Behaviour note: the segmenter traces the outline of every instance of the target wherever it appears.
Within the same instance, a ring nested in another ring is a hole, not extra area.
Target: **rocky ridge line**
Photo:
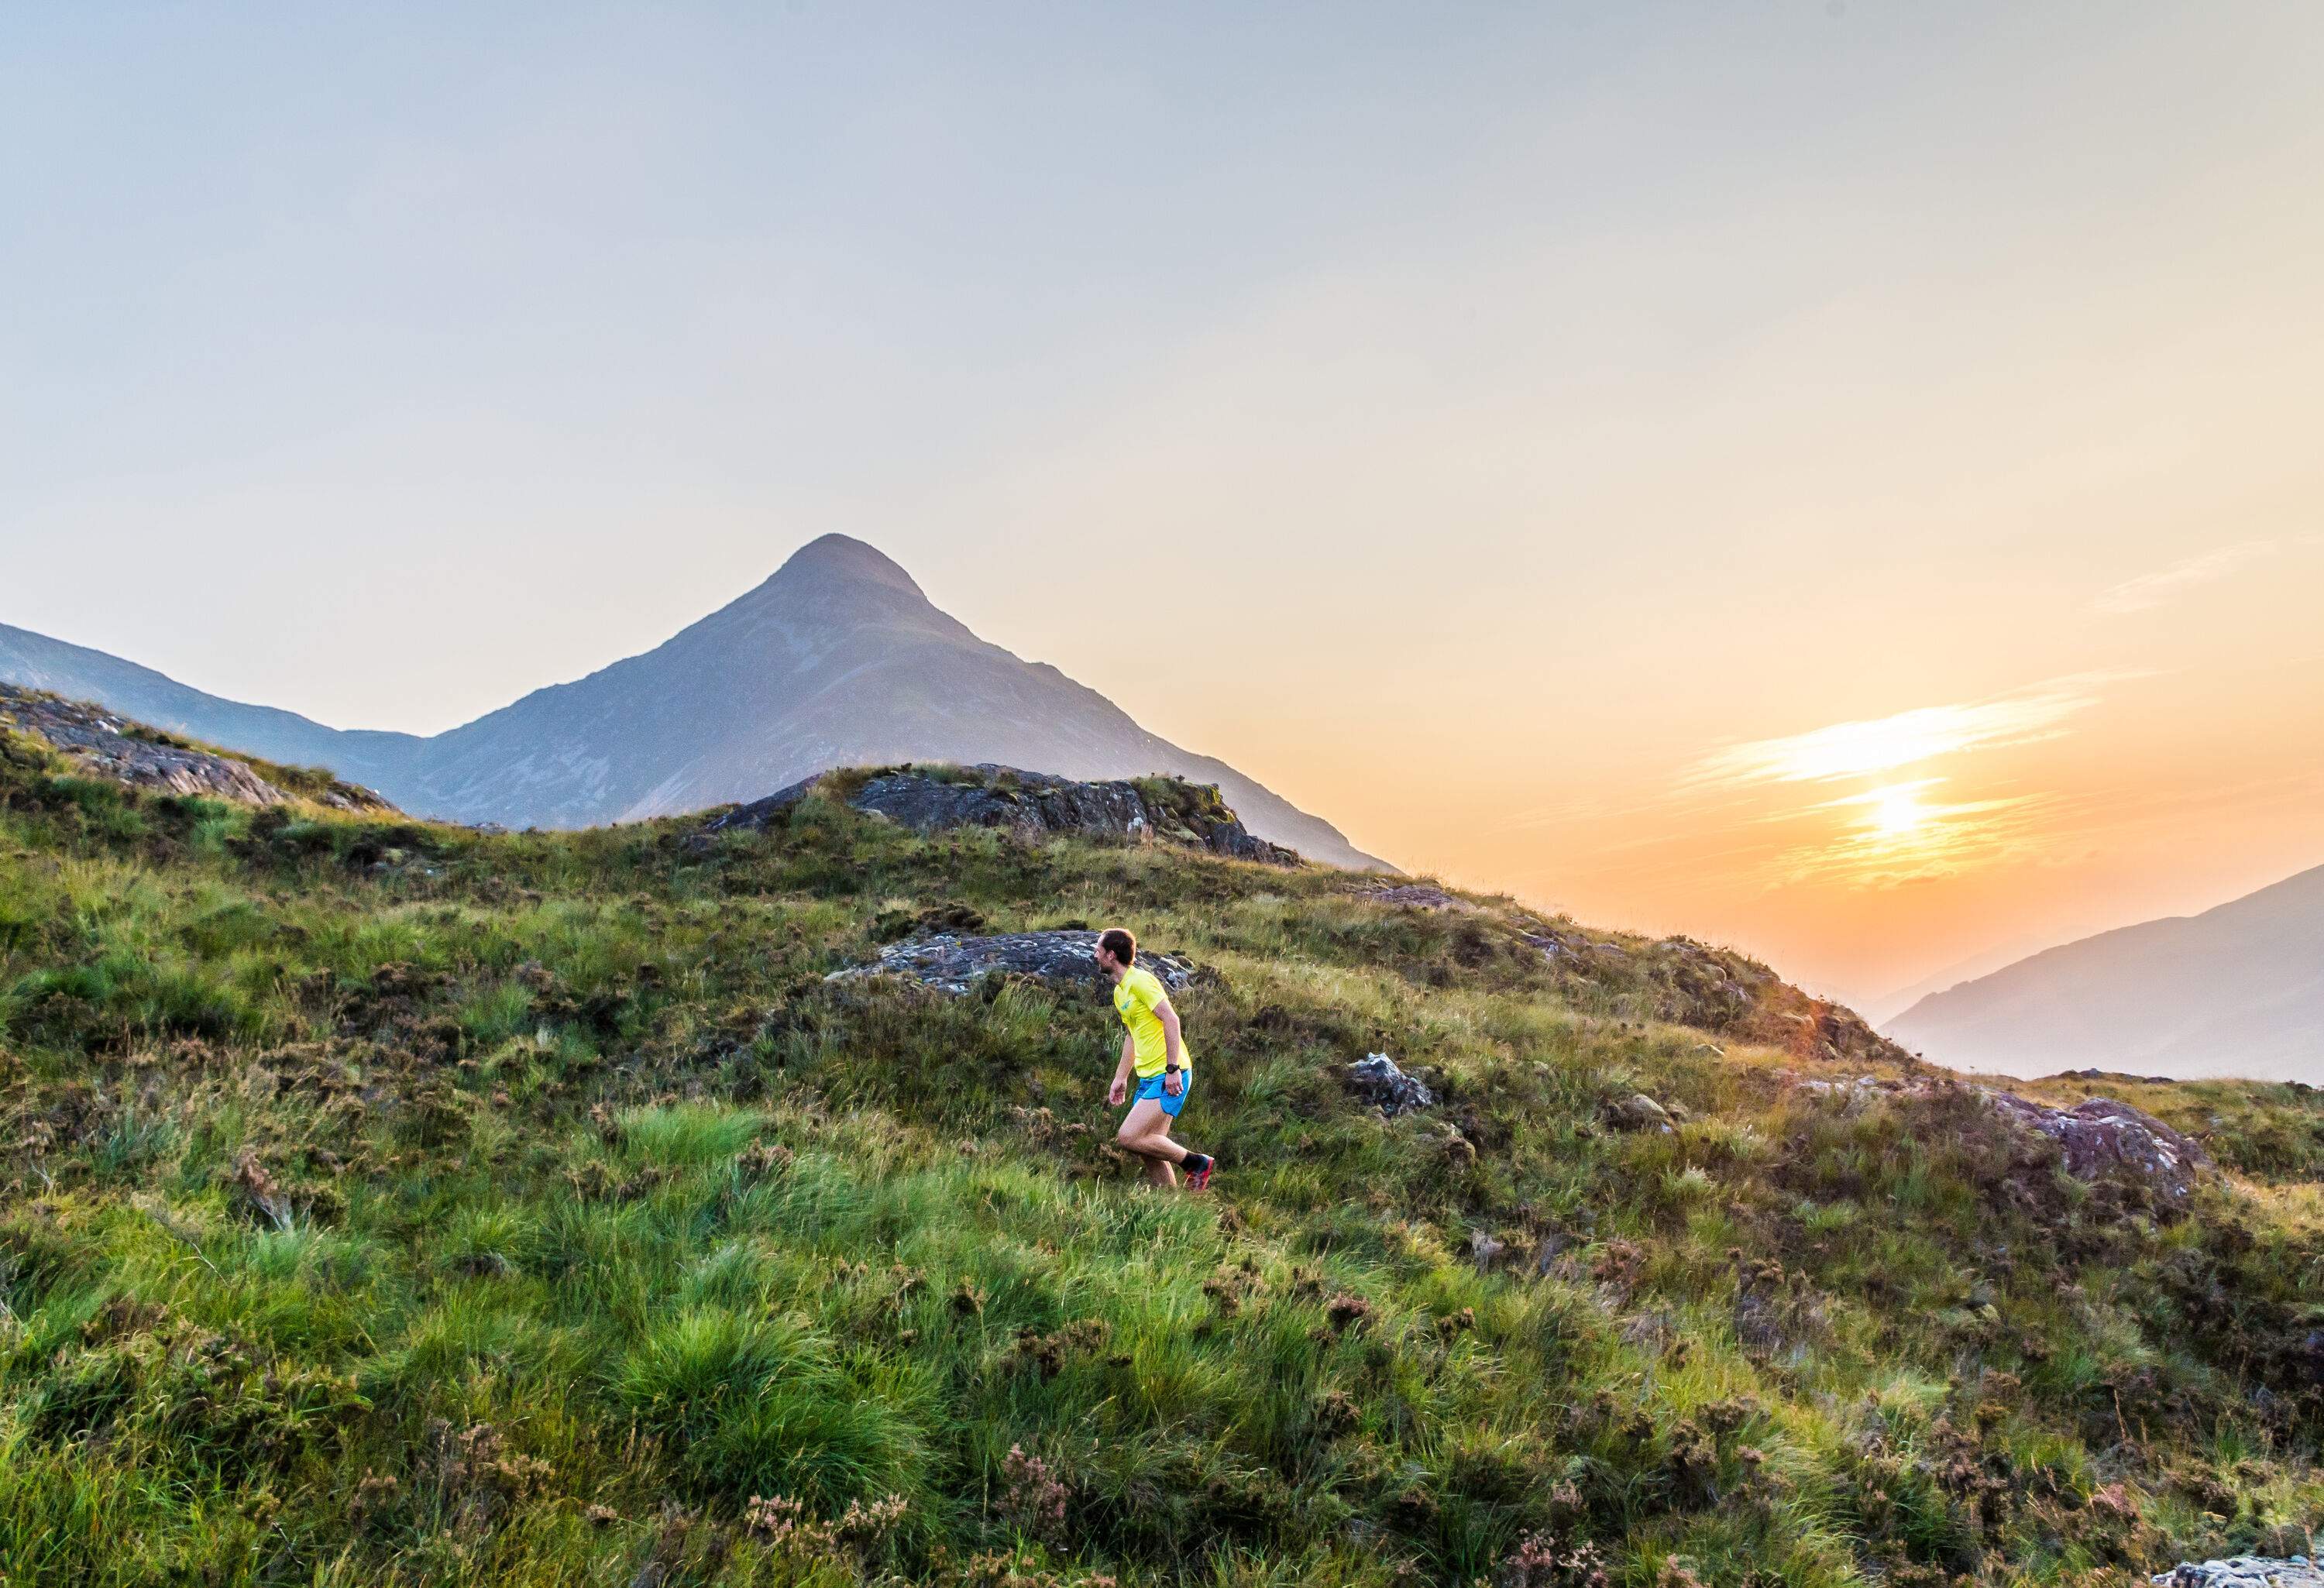
[[[1062,835],[1106,836],[1134,841],[1158,838],[1240,859],[1285,866],[1301,863],[1296,852],[1251,835],[1213,785],[1195,785],[1173,778],[1083,781],[989,763],[962,768],[907,766],[873,771],[848,792],[855,773],[817,774],[765,798],[715,816],[702,829],[706,834],[763,829],[783,817],[822,784],[854,809],[884,817],[923,835],[965,827],[994,828],[1030,840]]]

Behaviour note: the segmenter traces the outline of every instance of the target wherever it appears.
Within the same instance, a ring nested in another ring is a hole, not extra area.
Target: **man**
[[[1112,1000],[1126,1029],[1118,1066],[1108,1094],[1109,1106],[1120,1106],[1129,1095],[1133,1073],[1137,1080],[1136,1099],[1116,1133],[1120,1146],[1146,1159],[1149,1181],[1164,1187],[1176,1185],[1175,1164],[1185,1168],[1189,1190],[1204,1190],[1215,1166],[1213,1157],[1186,1149],[1168,1138],[1169,1122],[1180,1114],[1192,1079],[1179,1018],[1157,976],[1135,965],[1137,948],[1133,933],[1115,927],[1101,933],[1095,950],[1096,963],[1113,983]]]

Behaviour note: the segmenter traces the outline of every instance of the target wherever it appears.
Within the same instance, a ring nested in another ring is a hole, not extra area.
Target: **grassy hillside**
[[[2083,1184],[1969,1094],[1819,1094],[1793,1080],[1887,1073],[1830,1012],[1738,962],[1525,919],[1504,900],[1431,911],[1360,896],[1347,873],[1255,866],[1174,849],[910,835],[817,797],[774,830],[700,842],[680,823],[533,836],[143,795],[85,779],[21,739],[0,762],[0,1571],[6,1583],[1097,1584],[2121,1583],[2181,1557],[2301,1546],[2324,1500],[2314,1462],[2324,1425],[2324,1114],[2312,1093],[2205,1084],[2123,1094],[2201,1137],[2228,1172],[2181,1212],[2135,1180]],[[1181,997],[1199,1076],[1182,1133],[1224,1165],[1207,1197],[1151,1192],[1115,1154],[1102,1097],[1119,1037],[1102,999],[1014,982],[960,1000],[887,980],[824,981],[926,919],[1003,929],[1120,920],[1202,968]],[[1342,1087],[1341,1066],[1380,1048],[1430,1076],[1442,1106],[1386,1121]],[[1642,1091],[1673,1110],[1674,1128],[1624,1129],[1619,1104]]]

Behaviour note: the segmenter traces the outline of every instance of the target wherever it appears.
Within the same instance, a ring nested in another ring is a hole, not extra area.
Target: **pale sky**
[[[1616,924],[1731,941],[1810,983],[1868,1000],[1973,955],[2212,904],[2324,860],[2324,8],[2312,4],[839,6],[7,7],[0,34],[0,620],[123,654],[202,688],[348,725],[434,731],[658,642],[830,530],[872,540],[979,633],[1100,688],[1157,733],[1232,762],[1392,859]]]

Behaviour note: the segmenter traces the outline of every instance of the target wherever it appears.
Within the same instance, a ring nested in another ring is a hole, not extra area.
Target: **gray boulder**
[[[2149,1580],[2159,1588],[2324,1588],[2324,1573],[2306,1556],[2270,1557],[2244,1556],[2198,1563],[2185,1563],[2168,1572],[2153,1574]]]
[[[874,962],[834,972],[826,980],[835,982],[881,975],[899,975],[949,993],[964,994],[981,979],[993,974],[1027,975],[1063,986],[1094,989],[1106,982],[1094,959],[1096,931],[1057,930],[968,937],[943,934],[903,941],[881,949]],[[1181,991],[1193,980],[1194,967],[1181,956],[1140,950],[1136,964],[1152,972],[1170,992]]]
[[[2123,1172],[2152,1183],[2173,1201],[2186,1199],[2200,1175],[2215,1166],[2200,1144],[2153,1116],[2115,1098],[2089,1098],[2066,1110],[2044,1104],[2003,1090],[1966,1086],[2010,1123],[2058,1143],[2067,1173],[2085,1182]],[[1812,1078],[1784,1071],[1784,1078],[1800,1091],[1836,1099],[1844,1108],[1862,1107],[1885,1098],[1908,1103],[1951,1093],[1963,1085],[1954,1080],[1881,1078],[1868,1075],[1840,1079]]]
[[[1608,1120],[1618,1128],[1632,1131],[1659,1131],[1667,1132],[1674,1129],[1674,1119],[1670,1111],[1656,1100],[1640,1092],[1608,1104]]]
[[[2116,1170],[2126,1170],[2150,1182],[2175,1200],[2189,1196],[2200,1172],[2212,1168],[2212,1160],[2198,1143],[2162,1122],[2128,1104],[2114,1099],[2091,1098],[2064,1111],[2041,1104],[2003,1091],[1987,1094],[1991,1105],[2009,1119],[2059,1143],[2069,1174],[2087,1181]]]
[[[706,835],[732,831],[761,831],[788,817],[792,809],[804,800],[826,774],[817,772],[758,799],[715,813],[700,830]]]
[[[1432,1091],[1416,1076],[1403,1070],[1386,1053],[1373,1053],[1346,1066],[1345,1074],[1350,1088],[1366,1102],[1379,1107],[1388,1116],[1434,1107],[1437,1100]]]

